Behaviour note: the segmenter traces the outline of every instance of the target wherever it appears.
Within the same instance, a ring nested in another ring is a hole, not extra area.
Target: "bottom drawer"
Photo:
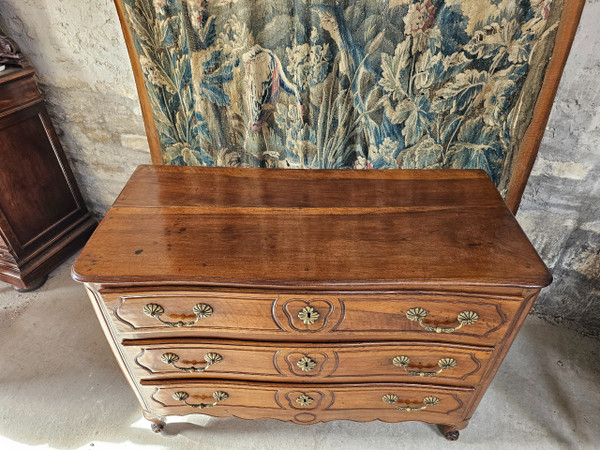
[[[281,385],[262,383],[220,382],[216,381],[196,382],[172,381],[153,386],[148,380],[143,383],[142,389],[152,412],[161,415],[182,415],[200,413],[218,417],[234,416],[246,419],[275,419],[294,422],[300,424],[309,424],[334,420],[350,420],[363,422],[377,420],[388,422],[421,421],[433,424],[454,424],[461,419],[463,409],[473,393],[473,389],[396,383],[374,384],[365,385],[353,384],[328,385],[322,384],[298,385]]]

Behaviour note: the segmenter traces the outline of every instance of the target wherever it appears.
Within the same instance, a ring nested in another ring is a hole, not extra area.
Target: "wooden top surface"
[[[178,282],[210,286],[286,287],[332,289],[400,288],[412,284],[426,285],[433,283],[541,287],[550,283],[551,276],[486,174],[481,171],[415,171],[389,170],[367,171],[326,171],[140,166],[79,256],[73,268],[73,277],[80,282],[121,284]]]

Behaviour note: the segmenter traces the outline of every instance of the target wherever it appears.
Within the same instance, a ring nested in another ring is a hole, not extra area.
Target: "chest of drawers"
[[[542,287],[552,281],[549,273],[487,176],[481,171],[313,171],[140,166],[77,259],[72,276],[84,284],[115,355],[155,431],[162,430],[166,416],[200,413],[218,417],[234,416],[249,419],[271,418],[307,424],[336,420],[403,422],[413,420],[439,425],[447,439],[456,439],[474,412]]]

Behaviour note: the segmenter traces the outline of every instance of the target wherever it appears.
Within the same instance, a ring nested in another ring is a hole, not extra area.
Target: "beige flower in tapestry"
[[[551,50],[540,44],[555,31],[563,0],[234,0],[123,0],[156,124],[165,164],[298,168],[477,168],[485,170],[500,188],[505,190],[517,146],[525,132]]]

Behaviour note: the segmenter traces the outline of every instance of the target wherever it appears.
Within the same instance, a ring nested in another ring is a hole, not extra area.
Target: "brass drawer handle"
[[[207,370],[211,365],[217,364],[223,360],[222,356],[216,353],[207,353],[204,357],[205,362],[206,360],[206,365],[202,367],[197,367],[193,366],[189,367],[185,367],[177,366],[176,364],[180,359],[178,355],[174,353],[169,352],[165,353],[161,357],[161,361],[172,366],[174,368],[182,372],[194,373],[203,372]]]
[[[188,406],[195,408],[201,409],[214,407],[221,401],[225,400],[230,397],[226,392],[218,391],[212,394],[215,400],[215,402],[211,404],[199,403],[201,404],[192,404],[188,403],[187,399],[189,398],[189,394],[183,391],[178,391],[173,394],[173,399],[184,402]]]
[[[192,310],[196,316],[196,320],[192,322],[185,322],[181,321],[173,322],[166,321],[161,318],[165,311],[161,305],[152,303],[144,306],[143,311],[145,315],[155,318],[162,323],[170,327],[190,327],[195,325],[201,318],[205,318],[211,316],[213,313],[213,309],[210,305],[204,304],[196,304]]]
[[[398,410],[407,412],[424,410],[431,406],[437,405],[440,401],[440,399],[434,396],[429,396],[424,398],[423,401],[424,406],[418,408],[414,408],[410,406],[400,406],[396,404],[398,400],[398,396],[394,394],[387,394],[382,397],[382,401],[393,406]]]
[[[423,322],[427,315],[427,311],[420,307],[415,307],[407,310],[406,316],[409,320],[418,322],[422,328],[427,331],[439,333],[451,333],[466,325],[469,325],[475,323],[479,317],[477,313],[473,311],[463,311],[458,314],[457,320],[460,324],[459,326],[450,328],[434,327],[427,326]]]
[[[457,363],[456,359],[450,358],[443,358],[438,361],[438,365],[440,369],[434,372],[415,371],[407,369],[410,362],[410,358],[406,356],[402,355],[393,358],[392,362],[395,366],[404,368],[407,373],[414,376],[427,377],[432,377],[437,375],[441,373],[442,371],[456,367]]]

